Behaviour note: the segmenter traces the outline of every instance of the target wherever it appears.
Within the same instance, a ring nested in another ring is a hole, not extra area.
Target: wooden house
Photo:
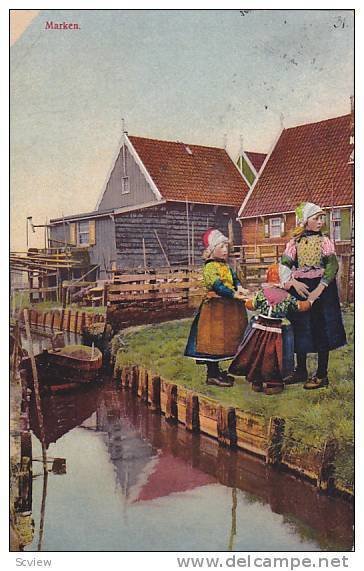
[[[300,202],[307,201],[319,204],[327,214],[327,229],[335,242],[338,254],[350,251],[352,231],[353,209],[353,187],[351,158],[353,149],[352,128],[352,116],[350,114],[318,122],[284,129],[270,152],[265,159],[260,173],[253,183],[240,209],[238,217],[242,225],[242,248],[258,249],[268,245],[275,245],[279,254],[282,250],[296,224],[295,209]]]
[[[110,268],[123,269],[180,265],[196,265],[201,263],[202,244],[201,239],[203,232],[209,227],[215,227],[227,234],[235,245],[241,242],[240,225],[237,220],[238,210],[248,192],[249,187],[238,167],[230,158],[225,149],[131,136],[124,132],[122,141],[103,190],[94,211],[52,220],[50,234],[53,245],[66,242],[72,246],[89,250],[90,261],[98,270],[98,277],[108,279]]]

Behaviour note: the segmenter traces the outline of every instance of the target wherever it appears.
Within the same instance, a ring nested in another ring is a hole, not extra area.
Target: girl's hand
[[[249,290],[248,290],[244,288],[240,285],[237,288],[237,292],[243,294],[244,296],[248,296],[250,294]]]
[[[325,286],[321,284],[319,284],[308,296],[307,300],[311,303],[311,305],[318,299],[325,288]]]
[[[309,294],[309,288],[303,283],[294,278],[290,281],[291,285],[296,291],[298,295],[304,298],[308,298]]]
[[[246,296],[243,292],[239,290],[234,293],[234,299],[238,299],[242,301],[246,301]]]

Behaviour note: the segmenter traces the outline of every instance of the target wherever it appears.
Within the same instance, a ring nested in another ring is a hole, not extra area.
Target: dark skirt
[[[289,325],[283,325],[281,320],[267,318],[262,316],[255,316],[251,320],[232,363],[229,368],[229,372],[233,374],[245,376],[248,381],[253,383],[272,382],[282,382],[284,378],[292,373],[294,364],[293,339],[292,327]]]
[[[336,280],[333,280],[323,292],[318,300],[314,302],[311,309],[306,312],[291,312],[288,317],[292,324],[294,333],[294,349],[296,353],[316,353],[329,351],[340,347],[346,344],[346,336],[344,327],[337,288]],[[320,282],[320,278],[304,279],[299,277],[299,281],[307,285],[310,292],[314,290]],[[297,300],[305,300],[298,295],[294,288],[289,291]]]
[[[200,361],[217,361],[231,359],[233,358],[244,334],[247,324],[247,316],[245,306],[241,301],[229,298],[225,298],[216,296],[208,298],[203,301],[193,322],[191,328],[184,355]]]

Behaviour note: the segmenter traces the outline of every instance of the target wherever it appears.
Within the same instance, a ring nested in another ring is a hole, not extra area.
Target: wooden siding
[[[122,147],[120,151],[106,186],[105,191],[98,208],[99,211],[153,202],[157,200],[155,195],[145,177],[129,151],[126,147]],[[123,149],[126,148],[126,174],[129,178],[129,186],[130,192],[127,194],[122,194],[122,177],[124,176],[123,157]]]
[[[115,217],[115,232],[118,269],[144,267],[143,250],[143,237],[145,242],[147,266],[166,266],[166,259],[158,241],[158,237],[170,264],[188,264],[188,249],[187,226],[186,205],[182,203],[172,203],[121,214]],[[201,241],[202,235],[208,227],[216,227],[228,236],[229,219],[233,222],[235,244],[240,244],[240,226],[235,220],[237,213],[232,207],[215,207],[211,205],[189,205],[190,252],[194,241],[194,260],[192,254],[190,261],[196,264],[202,263],[201,255],[203,250]],[[192,223],[194,231],[192,235]]]
[[[96,225],[96,244],[89,247],[90,261],[92,265],[99,265],[99,270],[98,274],[100,279],[110,279],[112,274],[107,271],[112,268],[112,263],[116,261],[115,230],[114,220],[109,215],[108,217],[95,219]]]
[[[54,240],[55,240],[59,241],[52,244],[50,244],[54,247],[58,247],[57,246],[61,247],[64,242],[65,238],[68,243],[70,239],[70,236],[69,225],[66,221],[64,226],[62,222],[58,224],[51,226],[50,231],[50,238]],[[62,243],[58,243],[58,242],[62,242]]]
[[[252,245],[259,244],[280,243],[284,244],[289,240],[296,225],[295,213],[286,214],[285,228],[284,235],[280,237],[265,237],[265,223],[271,218],[276,218],[280,216],[279,214],[271,217],[246,219],[242,220],[242,244],[247,244]]]
[[[116,261],[115,231],[113,218],[109,216],[105,217],[93,219],[96,232],[95,237],[96,243],[89,246],[84,245],[89,254],[91,265],[99,266],[97,273],[98,278],[103,279],[111,278],[112,274],[108,270],[112,268],[112,263]],[[50,236],[52,240],[64,241],[64,230],[63,223],[51,227],[51,232]],[[66,230],[66,240],[69,241],[70,235],[70,225],[66,222],[65,226]],[[55,242],[51,244],[55,246],[59,244]],[[78,224],[77,220],[73,222],[73,224]]]

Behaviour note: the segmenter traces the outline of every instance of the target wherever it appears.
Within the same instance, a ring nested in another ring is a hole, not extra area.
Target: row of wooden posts
[[[318,489],[325,490],[333,486],[351,495],[353,490],[337,486],[333,479],[333,463],[335,458],[336,444],[334,440],[328,440],[322,449],[311,447],[303,452],[299,442],[285,435],[285,419],[276,417],[266,418],[261,415],[254,414],[229,406],[224,406],[214,400],[162,378],[143,367],[135,366],[126,366],[114,373],[122,388],[131,390],[135,394],[154,411],[163,414],[168,421],[181,423],[191,432],[201,432],[216,438],[221,445],[233,448],[240,448],[265,459],[266,464],[279,465],[315,481]]]
[[[44,311],[40,311],[36,309],[28,309],[30,325],[39,328],[76,333],[82,333],[83,329],[91,326],[96,323],[105,322],[105,315],[103,314],[92,313],[73,309],[68,309]],[[20,322],[24,321],[21,313],[20,318]]]

